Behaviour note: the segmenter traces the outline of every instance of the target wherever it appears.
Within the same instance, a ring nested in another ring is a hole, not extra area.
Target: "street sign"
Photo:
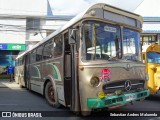
[[[25,50],[25,46],[26,48],[25,44],[8,44],[7,46],[7,50]]]
[[[0,50],[25,50],[26,49],[26,45],[24,44],[0,44]]]
[[[7,44],[0,44],[0,50],[6,50],[7,48]]]

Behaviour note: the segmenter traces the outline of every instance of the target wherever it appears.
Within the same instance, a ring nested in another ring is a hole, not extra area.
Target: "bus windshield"
[[[140,53],[139,38],[139,32],[132,30],[131,30],[127,28],[123,28],[122,33],[123,31],[123,41],[121,38],[121,32],[120,26],[116,25],[109,24],[104,22],[92,21],[86,21],[84,22],[83,31],[83,40],[84,40],[82,48],[82,60],[98,60],[96,59],[105,60],[115,60],[119,59],[132,60],[139,60],[140,56],[139,51]]]
[[[115,58],[113,57],[119,58],[120,56],[121,51],[120,53],[121,48],[120,43],[120,27],[116,25],[113,25],[102,22],[92,21],[87,21],[84,23],[83,34],[83,39],[85,44],[83,44],[82,51],[82,59],[87,60],[95,60],[97,59],[108,60],[111,58]]]
[[[160,53],[156,52],[148,52],[147,55],[147,62],[150,63],[160,63]]]
[[[137,31],[131,30],[127,28],[123,28],[123,59],[132,60],[138,60],[139,52],[139,47],[140,49],[139,42],[139,33]]]

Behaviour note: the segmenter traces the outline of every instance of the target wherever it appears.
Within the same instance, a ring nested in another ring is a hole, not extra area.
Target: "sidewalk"
[[[18,84],[14,81],[10,82],[10,80],[8,79],[0,79],[0,88],[20,88],[19,85],[20,84]]]

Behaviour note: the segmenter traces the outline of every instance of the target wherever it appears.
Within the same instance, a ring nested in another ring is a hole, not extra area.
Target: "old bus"
[[[14,76],[16,84],[17,83],[21,86],[19,87],[24,87],[25,85],[24,81],[25,83],[24,76],[24,58],[26,57],[21,57],[17,59],[16,60],[15,72]],[[24,52],[23,54],[20,55],[23,56]]]
[[[149,88],[151,94],[153,94],[157,93],[160,88],[160,45],[156,44],[154,44],[147,46],[143,46],[142,56],[143,60],[142,58],[143,61],[146,65],[146,72],[148,73],[149,79],[147,83],[148,87],[148,90]]]
[[[142,17],[138,15],[102,3],[92,5],[92,6],[74,18],[65,25],[34,46],[31,50],[27,50],[24,54],[17,57],[17,60],[22,59],[23,63],[24,72],[19,72],[24,74],[24,86],[45,96],[46,100],[52,105],[56,107],[60,105],[68,106],[73,111],[81,112],[84,115],[90,114],[91,111],[95,109],[118,107],[134,101],[146,98],[150,94],[146,87],[146,81],[145,64],[141,62],[140,45],[140,34],[142,23]]]

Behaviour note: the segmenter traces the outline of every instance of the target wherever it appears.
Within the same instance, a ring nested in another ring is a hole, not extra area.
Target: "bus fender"
[[[53,86],[55,93],[54,95],[56,103],[55,101],[55,104],[52,106],[57,107],[61,106],[60,105],[58,101],[58,96],[55,82],[54,78],[50,75],[49,74],[46,78],[46,81],[45,81],[43,90],[44,92],[43,91],[45,97],[45,95],[45,88],[48,82],[51,82]]]
[[[44,90],[47,83],[48,82],[50,81],[55,89],[55,90],[57,94],[56,86],[54,78],[50,75],[49,74],[46,78],[43,89]]]

